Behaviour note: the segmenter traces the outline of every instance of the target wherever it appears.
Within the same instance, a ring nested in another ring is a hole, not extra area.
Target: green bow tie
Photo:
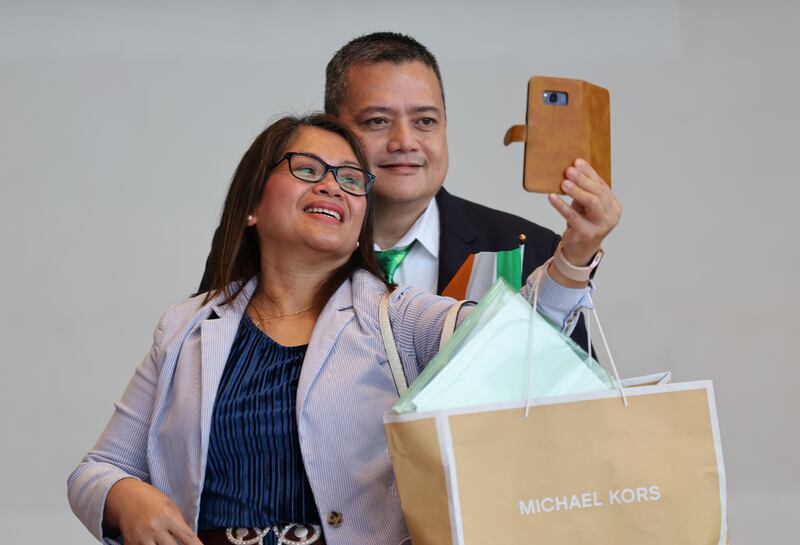
[[[402,248],[380,251],[376,251],[376,256],[380,267],[386,275],[386,280],[390,283],[394,283],[394,273],[406,257],[414,244],[414,241],[412,243]]]

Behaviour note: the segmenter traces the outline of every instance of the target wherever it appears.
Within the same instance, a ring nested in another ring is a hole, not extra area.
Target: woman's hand
[[[605,182],[585,160],[579,158],[565,172],[567,178],[562,183],[562,190],[573,200],[570,205],[555,194],[549,194],[549,200],[552,205],[567,222],[567,227],[562,236],[562,252],[567,261],[577,267],[586,267],[601,246],[604,239],[619,222],[622,211],[621,205]]]
[[[107,497],[103,524],[104,530],[112,534],[116,529],[123,535],[125,545],[202,545],[195,533],[185,522],[179,509],[171,499],[152,486],[136,479],[124,479],[117,482],[111,489]]]

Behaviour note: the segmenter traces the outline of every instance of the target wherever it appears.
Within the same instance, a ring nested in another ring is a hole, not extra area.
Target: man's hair
[[[327,65],[324,102],[325,112],[332,115],[336,115],[347,94],[349,69],[353,66],[363,64],[369,65],[385,62],[400,64],[407,62],[419,61],[433,70],[438,80],[443,102],[444,104],[444,93],[441,76],[437,61],[433,54],[415,39],[407,35],[393,32],[378,32],[357,37],[349,42],[336,52]]]

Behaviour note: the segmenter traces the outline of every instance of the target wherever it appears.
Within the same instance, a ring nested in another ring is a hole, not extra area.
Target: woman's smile
[[[314,216],[318,219],[330,222],[334,219],[333,223],[343,223],[345,216],[342,207],[331,203],[321,203],[315,202],[305,207],[303,211],[307,214]]]

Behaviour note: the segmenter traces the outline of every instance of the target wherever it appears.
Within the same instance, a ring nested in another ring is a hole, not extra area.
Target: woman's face
[[[289,170],[288,161],[284,160],[271,173],[266,181],[261,197],[253,214],[262,252],[283,257],[308,255],[316,259],[343,261],[347,259],[355,249],[366,211],[366,197],[351,195],[341,190],[330,171],[321,182],[311,183],[295,178]],[[346,140],[339,135],[314,127],[302,127],[296,134],[285,151],[313,154],[332,166],[349,165],[359,167],[356,157]]]

